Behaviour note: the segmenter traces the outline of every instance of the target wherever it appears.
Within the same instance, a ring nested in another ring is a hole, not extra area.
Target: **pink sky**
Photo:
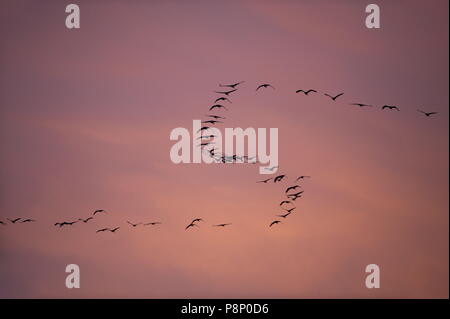
[[[80,297],[161,298],[448,298],[448,206],[448,140],[448,1],[380,1],[382,26],[378,31],[365,28],[365,4],[360,1],[265,1],[77,1],[81,9],[81,30],[66,30],[64,4],[56,1],[3,1],[0,5],[0,177],[0,220],[17,217],[37,219],[36,223],[0,227],[0,298],[76,298]],[[192,120],[201,118],[215,99],[218,83],[246,81],[233,96],[224,127],[279,128],[280,173],[287,173],[289,180],[281,184],[256,184],[262,177],[256,165],[175,165],[169,159],[171,129],[192,126]],[[297,212],[269,230],[268,225],[282,211],[278,206],[285,188],[299,175],[311,175],[312,179],[303,182],[304,198],[296,201]],[[87,224],[76,224],[72,228],[56,229],[52,223],[86,217],[99,207],[109,211]],[[81,289],[65,288],[65,265],[75,263],[81,267]],[[381,268],[381,289],[365,288],[365,266],[374,263]],[[307,97],[294,93],[299,88],[346,94],[335,102],[319,94]],[[162,226],[130,228],[125,221],[162,221]],[[195,217],[203,217],[206,222],[190,232],[183,229]],[[97,228],[121,226],[117,234],[95,234]],[[417,108],[440,112],[435,118],[427,118],[417,112]],[[361,110],[347,104],[356,101],[378,106]],[[377,107],[385,104],[398,105],[401,111],[382,111]],[[267,82],[277,89],[254,92],[257,85]],[[234,225],[220,230],[210,225],[230,222]]]

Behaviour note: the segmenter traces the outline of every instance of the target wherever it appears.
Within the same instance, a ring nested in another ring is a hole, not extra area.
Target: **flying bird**
[[[285,193],[287,193],[291,190],[294,190],[302,186],[296,185],[293,186],[291,186],[286,189]]]
[[[131,225],[133,227],[135,227],[143,223],[140,222],[136,224],[132,223],[128,221],[126,222]]]
[[[10,222],[14,224],[20,220],[21,220],[21,218],[17,218],[12,220],[8,218],[7,218]]]
[[[271,87],[272,89],[276,89],[270,84],[269,84],[265,83],[267,84],[262,84],[257,87],[256,91],[257,91],[261,88],[266,88]]]
[[[98,213],[107,212],[105,210],[101,209],[100,210],[96,210],[93,212],[93,216],[94,216]]]
[[[79,218],[79,219],[77,220],[82,221],[85,223],[90,222],[88,221],[93,219],[93,217],[89,217],[86,219]]]
[[[296,199],[301,197],[301,194],[305,191],[303,191],[293,194],[288,194],[287,197],[288,197],[293,201],[297,200]]]
[[[202,221],[203,222],[205,221],[201,218],[196,218],[192,220],[191,223],[191,224]]]
[[[226,119],[226,118],[221,116],[215,115],[206,115],[204,116],[210,117],[216,119]]]
[[[203,121],[200,123],[209,124],[213,124],[213,125],[217,123],[223,123],[222,121],[214,120],[206,120],[208,121]]]
[[[352,103],[349,105],[352,105],[362,107],[372,107],[372,105],[370,105],[362,103]]]
[[[425,112],[421,110],[416,110],[419,112],[424,114],[425,116],[430,117],[432,115],[438,114],[438,112]]]
[[[196,146],[204,147],[212,144],[216,144],[213,142],[204,142],[206,143],[202,143]]]
[[[274,183],[276,183],[282,181],[284,177],[285,179],[286,175],[283,174],[283,175],[276,176],[274,179]]]
[[[191,227],[195,227],[193,226],[200,227],[198,225],[194,223],[191,223],[187,226],[186,226],[185,230],[189,229]]]
[[[150,223],[145,223],[144,226],[153,225],[151,226],[157,225],[162,223],[160,222],[148,222]]]
[[[313,89],[310,89],[306,91],[301,89],[297,90],[296,89],[296,93],[304,93],[304,95],[307,95],[312,92],[315,93],[317,93],[317,91]]]
[[[216,99],[215,102],[216,103],[220,101],[226,101],[230,103],[232,103],[228,98],[224,97],[220,97]]]
[[[203,126],[205,127],[201,127],[197,132],[197,133],[203,131],[207,130],[211,127]]]
[[[271,180],[272,180],[272,178],[268,178],[268,179],[256,182],[257,183],[266,183]]]
[[[246,81],[240,81],[240,82],[232,84],[229,84],[225,85],[219,84],[220,87],[229,87],[234,89],[235,87],[245,82]]]
[[[211,148],[213,149],[207,150],[212,158],[213,157],[215,156],[215,148]]]
[[[201,136],[197,138],[197,140],[200,139],[207,139],[214,138],[217,136],[215,135],[201,135]]]
[[[213,227],[224,227],[232,224],[230,223],[224,223],[226,224],[221,224],[213,225]]]
[[[278,215],[276,216],[280,217],[285,218],[291,214],[291,212],[287,212],[289,213]]]
[[[232,93],[238,90],[236,89],[232,89],[234,90],[226,91],[214,91],[214,92],[219,94],[223,94],[227,96],[228,96]]]
[[[228,110],[224,105],[218,104],[214,104],[216,105],[212,105],[209,109],[210,110],[212,110],[216,108],[220,109],[221,108],[225,108],[223,109]]]
[[[264,169],[271,171],[275,170],[276,169],[280,167],[278,166],[275,166],[271,167],[267,167]]]
[[[281,201],[283,202],[280,202],[279,206],[283,206],[284,204],[288,204],[292,202],[285,200]]]
[[[1,226],[2,225],[6,225],[6,223],[2,221],[0,221]]]
[[[338,98],[344,94],[344,93],[337,94],[336,96],[333,96],[329,94],[325,93],[324,95],[329,97],[330,98],[334,101]]]
[[[312,177],[310,176],[302,176],[304,175],[300,176],[295,180],[297,181],[301,179],[308,178]]]
[[[118,227],[111,229],[109,228],[105,228],[97,230],[96,233],[107,231],[109,231],[113,233],[114,233],[119,229],[121,228],[119,227]]]
[[[20,223],[35,222],[36,222],[36,220],[30,219],[26,219],[21,221],[20,222]]]
[[[63,221],[65,222],[58,222],[53,225],[55,226],[59,226],[60,228],[66,225],[72,226],[74,224],[78,222],[76,221],[71,222],[67,222]]]
[[[277,220],[276,220],[272,222],[270,222],[272,223],[268,226],[271,227],[276,224],[281,223],[281,221]]]
[[[289,197],[292,196],[298,196],[302,194],[303,192],[304,194],[304,191],[301,191],[299,192],[286,195]]]
[[[396,106],[384,105],[382,108],[382,110],[387,109],[393,110],[394,109],[398,111],[399,111],[399,108]]]
[[[297,208],[295,207],[288,209],[284,209],[283,207],[284,210],[290,213]]]

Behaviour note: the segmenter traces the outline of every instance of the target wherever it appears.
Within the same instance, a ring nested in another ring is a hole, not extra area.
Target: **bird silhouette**
[[[212,158],[213,157],[216,155],[215,152],[216,149],[214,148],[207,150]]]
[[[393,110],[394,109],[398,111],[399,111],[399,108],[396,106],[384,105],[382,108],[382,110],[387,109]]]
[[[206,115],[204,116],[210,117],[216,119],[226,119],[226,118],[221,116],[215,115]]]
[[[281,201],[283,202],[280,202],[279,206],[283,206],[284,204],[288,204],[292,202],[285,200]]]
[[[10,222],[14,224],[20,220],[21,220],[21,218],[17,218],[12,220],[8,218],[7,218]]]
[[[370,105],[362,103],[352,103],[349,105],[352,105],[362,107],[372,107],[372,105]]]
[[[309,178],[312,176],[307,176],[301,175],[303,176],[299,176],[296,180],[297,181],[301,179]]]
[[[313,89],[310,89],[306,91],[302,89],[298,89],[300,90],[296,90],[296,93],[304,93],[304,95],[308,95],[310,93],[317,93],[317,91]]]
[[[70,226],[75,224],[76,222],[77,224],[77,221],[74,221],[70,222],[62,222],[66,224],[66,225],[70,225]]]
[[[201,135],[201,136],[197,138],[197,140],[200,139],[207,139],[214,138],[217,136],[215,135]]]
[[[193,223],[200,222],[200,221],[204,222],[205,221],[201,218],[196,218],[192,220],[191,223],[192,224]]]
[[[278,166],[275,166],[271,167],[266,167],[265,170],[273,171],[274,170],[280,167]]]
[[[287,197],[288,197],[293,201],[297,200],[296,199],[301,197],[301,196],[304,191],[299,192],[294,194],[288,194]]]
[[[5,222],[1,221],[0,220],[0,224],[5,226],[7,224]]]
[[[195,226],[196,227],[200,227],[198,225],[194,223],[190,223],[190,224],[186,226],[185,230],[189,229],[190,228]]]
[[[286,175],[283,174],[283,175],[276,176],[274,179],[274,183],[276,183],[282,181],[284,177],[285,179]]]
[[[290,213],[297,208],[295,207],[288,209],[284,209],[283,207],[284,210]]]
[[[209,124],[213,124],[213,125],[217,123],[223,123],[222,121],[214,120],[206,120],[208,121],[203,121],[200,123]]]
[[[114,233],[119,229],[121,228],[119,227],[117,227],[112,229],[108,228],[103,228],[96,231],[96,233],[102,232],[109,231],[113,233]]]
[[[271,227],[276,224],[281,223],[281,221],[277,220],[273,221],[272,221],[269,226],[270,227]]]
[[[94,216],[98,213],[100,213],[107,212],[105,210],[101,209],[97,210],[96,209],[93,213],[93,217]]]
[[[86,219],[79,218],[79,219],[77,220],[82,221],[85,223],[90,222],[88,221],[93,219],[93,217],[89,217]]]
[[[214,227],[224,227],[232,224],[230,223],[226,223],[222,224],[218,224],[212,226]]]
[[[226,101],[230,103],[232,103],[228,98],[224,97],[220,97],[216,99],[215,102],[216,103],[220,101]]]
[[[229,87],[234,89],[236,87],[241,84],[245,82],[246,81],[240,81],[240,82],[232,84],[229,84],[225,85],[219,84],[220,87]]]
[[[36,220],[30,219],[26,219],[21,221],[20,222],[20,223],[35,222],[36,222]]]
[[[197,131],[197,133],[203,131],[210,129],[210,127],[206,126],[202,127]]]
[[[206,143],[202,143],[196,146],[204,147],[215,143],[213,142],[204,142]]]
[[[428,117],[430,117],[432,115],[438,114],[438,112],[426,112],[418,109],[417,111],[423,114]]]
[[[129,221],[126,222],[132,226],[132,227],[136,227],[141,224],[142,224],[142,222],[136,223],[137,224],[132,223]]]
[[[58,222],[53,225],[55,226],[59,226],[60,228],[67,225],[71,226],[75,224],[76,222],[77,224],[77,221],[67,222],[63,221],[65,222]]]
[[[257,183],[266,183],[271,180],[272,180],[272,178],[268,178],[268,179],[260,181],[255,182]]]
[[[288,187],[285,191],[285,193],[287,193],[291,190],[294,190],[302,186],[296,185]]]
[[[272,89],[276,89],[270,84],[264,83],[266,84],[262,84],[257,87],[256,90],[257,91],[262,88],[266,88],[271,87]]]
[[[153,225],[151,226],[157,225],[162,223],[160,222],[148,222],[150,223],[145,223],[144,226],[146,226]]]
[[[335,96],[333,96],[329,94],[325,93],[324,95],[329,97],[330,98],[334,101],[338,98],[344,94],[345,93],[340,93]]]
[[[227,96],[228,96],[232,93],[238,90],[236,89],[232,89],[234,90],[226,91],[214,91],[214,92],[219,94],[223,94]]]
[[[280,217],[285,218],[291,214],[291,212],[287,212],[289,213],[278,215],[276,216]]]
[[[216,108],[221,109],[219,108],[224,108],[225,110],[229,110],[223,105],[219,104],[216,104],[212,105],[209,109],[210,111]]]

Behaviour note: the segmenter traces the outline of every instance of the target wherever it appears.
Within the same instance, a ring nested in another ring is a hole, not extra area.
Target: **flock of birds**
[[[208,133],[208,130],[218,123],[222,123],[226,118],[220,115],[214,114],[205,115],[208,119],[202,121],[203,126],[199,129],[201,142],[198,146],[202,147],[216,162],[226,163],[235,162],[257,164],[257,157],[249,157],[245,155],[217,153],[212,141],[211,140],[217,136]],[[303,175],[294,180],[296,183],[287,187],[284,194],[287,198],[278,205],[285,211],[275,216],[285,219],[297,208],[293,202],[302,197],[304,190],[296,191],[297,189],[303,187],[298,184],[300,180],[311,177]],[[218,110],[222,109],[228,111],[227,106],[217,103],[224,103],[233,104],[229,97],[233,94],[244,81],[243,81],[231,84],[219,84],[220,87],[226,88],[229,90],[215,91],[214,92],[221,95],[215,99],[213,106],[209,106],[209,111]],[[287,174],[280,175],[257,182],[267,184],[270,180],[274,183],[279,183],[287,179]],[[193,228],[198,226],[197,222],[204,221],[200,218],[195,218],[185,229]],[[256,91],[269,88],[275,89],[270,83],[265,83],[257,86]],[[275,219],[269,223],[269,228],[277,224],[281,223],[281,220]],[[212,225],[221,228],[232,224],[230,222],[225,224]],[[279,168],[278,166],[264,168],[269,171],[273,171]],[[306,95],[315,90],[308,90]],[[336,99],[341,95],[332,98]]]
[[[310,178],[312,176],[301,175],[295,179],[295,184],[288,186],[284,191],[284,195],[287,197],[278,204],[284,210],[283,214],[278,214],[275,216],[285,219],[292,214],[295,209],[297,208],[294,203],[297,199],[302,197],[304,190],[297,190],[304,188],[298,183],[302,180],[306,178]],[[279,183],[287,179],[287,174],[282,174],[271,178],[266,179],[262,180],[256,182],[258,183],[262,183],[266,184],[272,181],[275,183]],[[281,223],[281,220],[275,218],[269,225],[269,227]],[[279,167],[275,166],[265,169],[272,170]]]
[[[226,118],[220,115],[212,114],[205,115],[210,118],[202,122],[203,126],[198,130],[202,133],[200,137],[202,141],[198,146],[203,147],[215,161],[224,163],[231,162],[236,162],[240,161],[254,164],[258,161],[244,155],[240,156],[236,154],[231,155],[221,154],[217,154],[215,147],[206,148],[214,144],[211,141],[215,136],[211,134],[202,135],[206,132],[214,125],[218,123],[222,123]],[[302,187],[298,182],[311,176],[302,175],[297,177],[294,184],[289,186],[285,190],[285,195],[288,199],[281,201],[279,205],[285,212],[275,216],[285,219],[296,209],[294,201],[302,197],[304,190],[297,191],[297,189]],[[221,96],[216,98],[213,105],[209,107],[209,111],[218,110],[223,110],[228,111],[228,108],[221,102],[233,103],[230,99],[231,95],[238,90],[239,86],[245,81],[242,81],[231,84],[219,84],[220,87],[226,88],[229,90],[213,91]],[[288,178],[286,174],[282,174],[271,178],[256,182],[266,184],[271,181],[278,183]],[[314,94],[320,94],[319,90],[311,89],[299,89],[294,92],[307,96]],[[275,87],[269,83],[264,83],[256,86],[256,92],[270,88],[275,91]],[[343,96],[344,92],[334,95],[324,92],[321,93],[330,99],[334,102]],[[395,105],[386,105],[380,106],[381,110],[393,110],[400,111],[399,107]],[[350,103],[350,105],[360,107],[374,107],[373,105],[362,103]],[[436,112],[428,112],[418,109],[417,111],[428,117],[438,114]],[[192,221],[186,228],[187,229],[191,227],[198,226],[195,222],[201,220],[197,218]],[[281,223],[281,219],[276,219],[269,223],[269,227]],[[275,166],[266,169],[272,171],[279,168]]]
[[[61,228],[68,226],[72,226],[77,223],[81,222],[86,224],[87,223],[94,219],[97,214],[102,213],[107,213],[107,211],[103,209],[98,209],[93,212],[92,215],[86,218],[79,218],[75,220],[71,221],[67,221],[57,222],[53,226]],[[27,219],[20,218],[16,218],[12,219],[6,218],[11,224],[22,223],[36,222],[36,220],[27,218]],[[134,227],[141,225],[146,226],[153,226],[161,224],[161,222],[149,222],[143,223],[145,222],[134,223],[127,221],[128,224]],[[106,232],[108,231],[114,233],[120,229],[120,226],[112,228],[103,228],[96,230],[96,233]],[[6,226],[7,222],[0,220],[0,225]]]
[[[231,88],[231,90],[227,91],[215,91],[215,93],[223,94],[227,96],[219,98],[214,102],[216,103],[220,101],[225,101],[232,102],[227,98],[231,94],[238,90],[236,87],[245,82],[243,81],[232,84],[226,85],[221,85],[219,86]],[[309,96],[311,93],[320,94],[320,92],[314,89],[299,89],[294,92],[298,94],[301,93],[305,95],[305,96]],[[323,95],[329,97],[333,102],[344,95],[344,92],[333,95],[323,92]],[[381,106],[381,110],[393,110],[400,111],[399,107],[395,105],[386,105]],[[260,89],[271,88],[275,90],[274,86],[268,83],[258,85],[255,91],[259,91]],[[418,109],[416,111],[428,117],[438,114],[438,112],[428,112]],[[361,107],[374,107],[374,105],[367,104],[363,103],[350,103],[349,105]],[[209,110],[224,108],[226,111],[227,109],[224,105],[218,104],[214,104]]]
[[[256,157],[250,157],[236,154],[228,155],[216,152],[215,144],[210,140],[217,136],[207,133],[210,128],[217,124],[222,123],[226,118],[220,115],[214,114],[208,114],[206,119],[201,122],[203,126],[199,129],[201,142],[198,146],[208,153],[216,162],[225,163],[236,162],[256,164],[257,160]],[[286,199],[282,200],[279,205],[284,212],[276,215],[280,219],[275,219],[269,223],[269,228],[281,222],[280,218],[285,219],[292,214],[296,207],[294,202],[303,196],[304,190],[296,191],[302,187],[299,182],[312,176],[301,175],[295,179],[294,183],[286,188],[284,192]],[[232,104],[230,98],[232,93],[236,92],[243,81],[232,84],[219,84],[219,86],[226,89],[222,91],[213,91],[219,95],[215,100],[213,105],[209,107],[209,111],[225,109],[224,110],[228,111],[227,107],[221,103],[225,102]],[[84,219],[80,218],[72,221],[55,222],[53,226],[61,228],[68,226],[72,226],[77,223],[87,223],[92,220],[98,213],[106,213],[105,209],[99,209],[94,211],[92,215]],[[269,182],[278,183],[287,180],[287,174],[283,174],[263,180],[257,181],[257,183],[269,184]],[[30,218],[7,218],[10,224],[33,223],[37,221]],[[127,224],[134,228],[140,226],[156,226],[162,223],[158,221],[133,223],[127,220]],[[193,229],[199,227],[199,223],[205,221],[201,218],[194,218],[185,228],[185,230]],[[320,94],[320,92],[314,89],[299,89],[294,92],[308,96],[311,94]],[[120,226],[112,228],[103,228],[96,230],[96,233],[109,232],[114,233],[120,229]],[[344,93],[334,95],[323,92],[323,95],[334,101],[342,97]],[[256,91],[270,88],[275,90],[274,86],[268,83],[264,83],[257,86]],[[400,111],[399,107],[395,105],[382,105],[380,110],[393,110]],[[437,112],[428,112],[418,109],[416,110],[428,118],[439,113]],[[373,105],[362,103],[350,103],[350,105],[361,107],[373,107]],[[213,227],[224,227],[232,225],[232,223],[212,224]],[[264,168],[270,171],[274,171],[278,166]],[[0,225],[7,226],[7,222],[0,220]]]

